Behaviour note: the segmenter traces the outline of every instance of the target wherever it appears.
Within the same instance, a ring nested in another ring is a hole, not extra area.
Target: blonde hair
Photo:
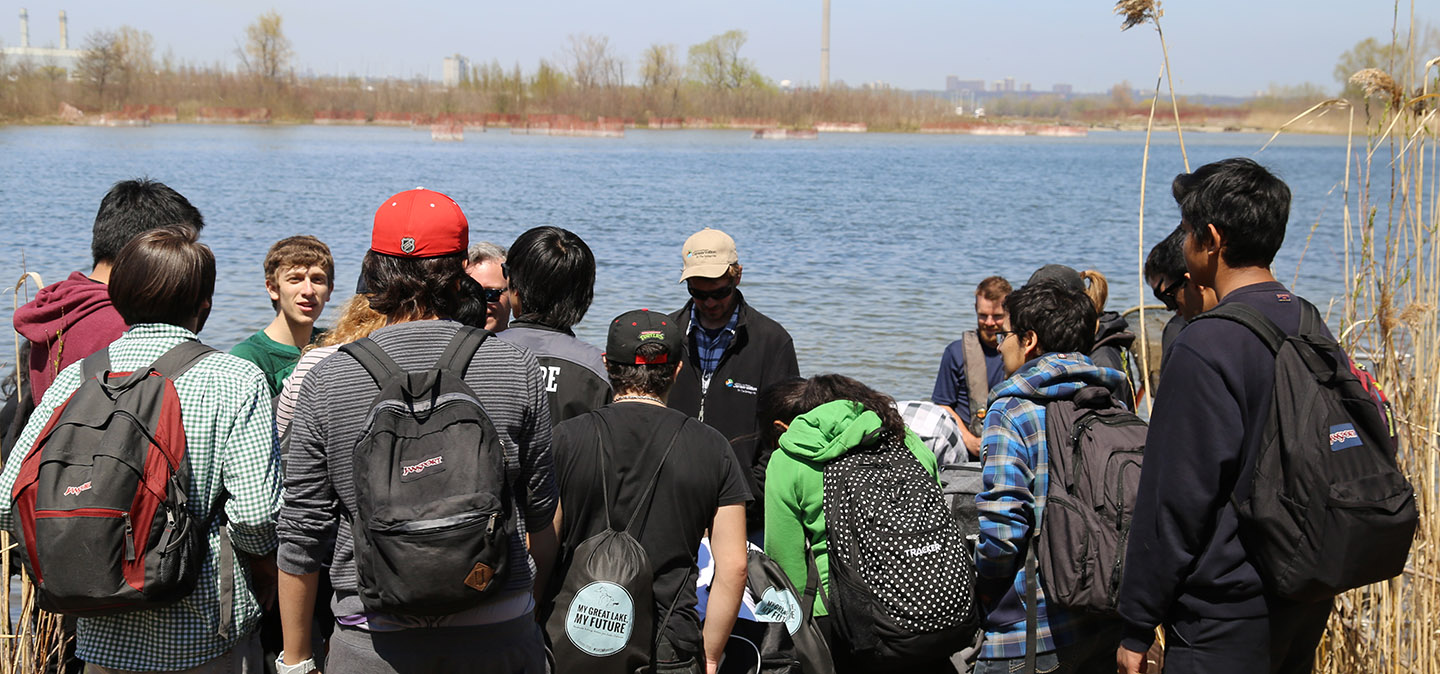
[[[367,295],[357,294],[348,300],[343,307],[338,321],[335,327],[325,333],[319,344],[308,346],[306,350],[319,346],[332,346],[346,344],[367,336],[372,332],[385,324],[385,316],[372,309]]]
[[[1098,270],[1088,269],[1080,273],[1082,280],[1088,281],[1085,291],[1095,307],[1097,315],[1103,313],[1108,299],[1108,282],[1105,276]]]

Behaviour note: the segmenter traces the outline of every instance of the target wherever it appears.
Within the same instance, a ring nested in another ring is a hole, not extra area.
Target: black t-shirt
[[[604,440],[606,482],[611,500],[610,516],[616,530],[623,528],[632,516],[671,439],[679,431],[674,447],[660,472],[648,514],[643,508],[631,532],[645,550],[655,575],[654,594],[656,621],[662,618],[673,600],[677,603],[669,623],[669,638],[675,646],[698,654],[702,647],[695,593],[696,557],[701,538],[719,507],[747,503],[751,498],[740,466],[724,437],[717,431],[672,409],[643,403],[617,403],[565,421],[555,427],[552,444],[560,490],[563,515],[561,537],[563,545],[556,578],[563,578],[570,561],[570,554],[582,541],[605,530],[605,510],[601,482],[596,426]],[[562,583],[556,581],[551,587],[556,591]]]

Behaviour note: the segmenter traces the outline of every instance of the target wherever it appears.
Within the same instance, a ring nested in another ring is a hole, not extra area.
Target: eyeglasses
[[[710,300],[723,300],[729,297],[736,289],[736,285],[732,284],[725,287],[709,291],[699,290],[692,286],[688,288],[689,293],[693,299],[697,301]]]
[[[1187,277],[1182,277],[1164,288],[1157,287],[1153,289],[1154,296],[1163,303],[1166,308],[1171,311],[1176,311],[1178,308],[1178,302],[1176,294],[1188,281]]]
[[[486,302],[491,303],[496,303],[500,302],[501,298],[508,288],[485,288],[484,293]]]
[[[1004,342],[1007,336],[1011,335],[1018,334],[1018,331],[996,330],[996,345],[998,346]]]

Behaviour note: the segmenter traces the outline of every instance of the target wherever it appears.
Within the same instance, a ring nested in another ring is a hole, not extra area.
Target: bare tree
[[[150,33],[126,25],[119,28],[114,34],[122,54],[117,80],[119,87],[119,98],[123,100],[128,99],[132,92],[154,75],[155,67],[153,52],[153,38]]]
[[[96,92],[97,98],[103,106],[106,101],[107,89],[112,89],[119,77],[124,64],[124,46],[117,34],[113,31],[99,30],[91,33],[86,37],[82,54],[77,64],[77,70],[81,80]]]
[[[563,57],[571,78],[580,89],[587,89],[623,85],[623,78],[620,61],[611,53],[608,37],[585,34],[570,34],[568,38]]]
[[[655,43],[648,47],[642,56],[641,73],[644,88],[652,90],[659,90],[673,87],[679,81],[681,67],[677,57],[675,45]]]
[[[264,82],[279,84],[288,68],[293,52],[290,40],[283,33],[283,17],[273,9],[261,15],[245,29],[246,37],[244,46],[236,49],[246,70]]]

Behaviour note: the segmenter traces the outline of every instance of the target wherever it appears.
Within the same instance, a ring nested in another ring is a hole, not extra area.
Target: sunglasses
[[[1018,334],[1018,331],[996,330],[996,345],[998,346],[1004,342],[1007,336]]]
[[[732,284],[723,288],[709,291],[698,290],[692,286],[688,288],[689,293],[693,299],[697,301],[710,300],[723,300],[729,297],[735,291],[736,286]]]
[[[503,294],[509,289],[493,288],[485,288],[484,290],[485,300],[489,303],[499,303]]]
[[[1158,288],[1153,289],[1154,296],[1163,303],[1167,310],[1174,311],[1178,310],[1178,302],[1176,294],[1187,282],[1187,278],[1183,277],[1178,280],[1163,288]]]

